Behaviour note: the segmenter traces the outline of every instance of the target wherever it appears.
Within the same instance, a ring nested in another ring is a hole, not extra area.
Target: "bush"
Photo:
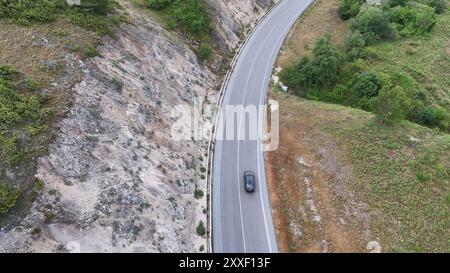
[[[345,38],[344,43],[345,48],[347,55],[347,57],[350,61],[355,60],[364,56],[364,48],[366,44],[364,37],[360,32],[356,31],[350,31]]]
[[[314,57],[311,61],[306,57],[302,58],[299,63],[295,66],[285,68],[280,74],[280,78],[284,84],[288,85],[292,89],[294,90],[297,95],[306,95],[307,88],[321,88],[330,87],[334,85],[338,78],[341,66],[341,58],[339,50],[336,47],[331,41],[329,35],[325,35],[317,40],[314,50],[313,51]],[[301,94],[301,89],[304,89]]]
[[[431,106],[427,106],[422,109],[422,110],[418,115],[418,119],[422,124],[431,125],[436,125],[438,121],[438,113],[436,108]]]
[[[204,192],[201,190],[195,190],[194,195],[195,198],[198,199],[202,198],[204,196]]]
[[[448,0],[429,0],[425,3],[431,7],[435,8],[435,12],[439,14],[441,14],[448,10]]]
[[[313,80],[309,76],[311,62],[308,57],[303,57],[296,66],[287,67],[281,71],[279,75],[281,80],[283,84],[288,86],[295,91],[297,95],[301,95],[300,93],[300,89],[312,85]]]
[[[433,126],[431,127],[437,126],[441,128],[441,129],[448,130],[449,128],[450,117],[450,113],[444,109],[439,107],[430,106],[426,106],[419,112],[417,116],[417,120],[418,122],[427,126]]]
[[[147,7],[158,10],[161,10],[167,8],[172,2],[172,0],[147,0],[145,3]]]
[[[17,147],[19,143],[27,141],[27,136],[33,136],[33,134],[39,132],[35,129],[45,130],[44,125],[51,113],[50,109],[43,107],[47,100],[47,96],[35,94],[37,86],[33,84],[31,86],[26,83],[30,80],[22,79],[20,74],[10,67],[4,66],[0,66],[0,157],[8,164],[12,166],[18,164],[24,158],[25,152]],[[17,91],[20,87],[21,92]]]
[[[206,60],[210,58],[212,54],[212,50],[208,44],[206,44],[202,43],[199,48],[197,52],[198,57],[203,60]]]
[[[368,6],[361,9],[361,10],[356,17],[352,19],[351,26],[351,30],[358,31],[364,36],[366,43],[370,44],[375,42],[379,40],[384,40],[392,38],[394,34],[390,23],[388,15],[383,12],[380,8]]]
[[[14,207],[19,196],[19,192],[12,187],[8,185],[1,182],[0,183],[0,214],[2,214],[6,213],[13,207]]]
[[[409,100],[404,90],[400,86],[396,86],[393,88],[387,86],[382,88],[378,96],[372,99],[371,106],[377,118],[380,123],[390,123],[394,121],[400,120],[405,118],[407,112],[409,107]]]
[[[109,11],[110,13],[111,7],[111,2],[108,0],[81,0],[81,3],[80,8],[85,10],[86,11],[97,14],[104,15],[108,14]]]
[[[381,87],[381,82],[377,75],[370,73],[363,73],[359,75],[358,75],[355,83],[353,87],[354,92],[361,98],[371,98],[377,96]]]
[[[313,81],[313,84],[322,87],[328,87],[333,85],[336,81],[338,77],[341,65],[341,57],[339,51],[336,46],[332,43],[329,35],[326,35],[320,38],[319,38],[313,51],[314,55],[314,59],[312,60],[311,65],[305,64],[305,68],[307,68],[312,71],[306,75],[307,80]]]
[[[347,20],[356,16],[359,12],[361,7],[365,2],[364,0],[341,0],[339,1],[338,12],[339,15],[342,19]]]
[[[434,8],[430,7],[426,5],[421,5],[415,8],[417,15],[417,17],[415,23],[415,27],[418,31],[419,32],[424,32],[431,31],[435,25],[436,23],[436,16]]]
[[[391,7],[401,6],[405,6],[407,2],[407,0],[389,0],[388,2],[388,6]]]
[[[196,229],[197,234],[200,236],[204,236],[206,233],[206,229],[202,220],[201,220],[198,225]]]
[[[191,34],[198,36],[203,33],[208,33],[212,30],[210,21],[209,12],[206,5],[203,0],[148,0],[144,2],[147,7],[157,10],[167,10],[166,23],[169,29],[179,28]]]
[[[91,30],[98,32],[100,34],[107,34],[108,19],[105,15],[111,11],[116,2],[113,0],[82,0],[80,6],[69,6],[65,0],[10,0],[6,1],[0,1],[0,17],[19,24],[26,25],[30,25],[34,23],[48,23],[53,21],[60,16],[68,17],[72,22],[85,28]]]

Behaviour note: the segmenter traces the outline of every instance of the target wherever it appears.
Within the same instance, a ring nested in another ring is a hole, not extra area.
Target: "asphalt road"
[[[249,128],[253,128],[251,122],[241,118],[236,117],[234,126],[235,132],[235,139],[225,138],[224,134],[217,133],[214,149],[213,186],[213,251],[220,253],[239,252],[262,253],[278,252],[267,189],[264,165],[264,156],[261,146],[261,141],[248,139]],[[279,51],[285,38],[293,24],[314,0],[282,0],[259,25],[242,50],[225,92],[222,109],[229,105],[257,106],[265,104],[271,74]],[[243,174],[247,169],[256,172],[256,192],[247,194],[244,187]],[[225,122],[225,116],[223,112],[219,117],[217,132],[228,131],[232,126]],[[259,114],[257,120],[262,121]],[[240,140],[244,135],[248,138]],[[256,122],[261,126],[261,122]]]

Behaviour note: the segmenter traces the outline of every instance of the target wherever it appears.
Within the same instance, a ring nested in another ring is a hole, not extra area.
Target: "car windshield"
[[[253,185],[254,180],[253,177],[254,176],[248,175],[246,179],[247,180],[247,184],[249,185]]]

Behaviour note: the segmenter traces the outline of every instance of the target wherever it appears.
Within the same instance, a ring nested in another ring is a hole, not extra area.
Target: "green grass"
[[[14,207],[19,196],[19,192],[17,190],[10,186],[0,181],[0,214],[2,214],[6,213],[13,207]]]
[[[118,5],[115,0],[102,0],[98,1],[90,0],[83,0],[81,6],[69,6],[65,0],[11,0],[13,1],[0,2],[0,17],[12,23],[23,25],[29,25],[41,23],[48,23],[60,18],[67,18],[73,23],[82,27],[88,30],[93,31],[100,35],[106,34],[113,35],[109,25],[115,24],[115,17],[107,17],[107,13],[112,12]]]
[[[357,190],[360,199],[368,204],[374,230],[381,240],[387,251],[414,251],[419,250],[429,252],[445,252],[450,250],[450,204],[449,200],[450,192],[450,135],[439,133],[430,129],[408,122],[403,122],[392,127],[382,126],[371,120],[364,123],[333,125],[325,129],[338,143],[346,152],[348,162],[353,168]],[[412,141],[411,136],[418,139],[418,142]]]
[[[146,7],[155,13],[156,17],[161,18],[165,24],[167,29],[172,30],[179,30],[191,40],[201,41],[201,43],[195,51],[198,57],[202,60],[206,60],[210,58],[213,52],[211,46],[214,42],[212,36],[213,28],[211,22],[211,13],[208,6],[204,0],[139,0],[134,0],[135,3],[141,6]]]
[[[437,16],[437,24],[432,32],[414,36],[404,39],[387,43],[381,43],[369,48],[376,58],[365,61],[361,64],[366,70],[385,75],[402,75],[408,79],[403,85],[408,90],[414,89],[418,91],[424,92],[431,103],[450,109],[450,49],[448,43],[448,39],[450,36],[450,11]]]
[[[169,29],[173,29],[177,28],[189,34],[192,38],[201,39],[209,36],[212,30],[209,8],[203,0],[167,0],[165,5],[154,5],[155,0],[138,0],[137,3],[159,12],[164,18]],[[157,0],[156,2],[162,2]]]
[[[23,84],[31,81],[10,67],[6,66],[0,66],[0,160],[11,166],[19,164],[28,155],[32,154],[38,148],[31,145],[31,140],[47,130],[46,123],[52,114],[52,110],[46,106],[49,97],[39,94],[36,85]]]

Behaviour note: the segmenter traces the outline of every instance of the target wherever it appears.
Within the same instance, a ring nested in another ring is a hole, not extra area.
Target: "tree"
[[[399,120],[404,119],[409,108],[410,103],[408,98],[402,87],[396,86],[393,88],[387,86],[382,88],[378,96],[372,99],[372,109],[376,115],[377,119],[380,123],[390,123]]]
[[[351,26],[352,30],[358,31],[365,37],[366,43],[373,43],[379,40],[388,39],[393,37],[393,31],[390,25],[389,16],[383,12],[379,7],[366,6],[362,8],[356,17],[352,19]]]
[[[420,32],[427,32],[432,30],[436,23],[436,18],[435,9],[426,5],[419,5],[421,6],[415,9],[417,16],[415,23],[415,28]]]
[[[347,20],[357,15],[358,14],[361,7],[365,2],[364,0],[340,0],[338,9],[338,13],[342,19]]]
[[[361,98],[371,98],[377,96],[381,87],[381,82],[377,75],[370,73],[362,73],[357,76],[357,77],[356,81],[353,87],[353,89],[357,95]]]
[[[363,57],[364,53],[364,48],[366,44],[364,37],[360,32],[356,31],[350,31],[345,38],[344,43],[345,48],[347,55],[348,60],[352,61],[357,59]]]
[[[341,65],[341,57],[339,51],[335,45],[331,41],[330,35],[325,35],[317,40],[316,45],[313,51],[314,57],[311,64],[308,68],[310,71],[311,75],[314,85],[321,87],[328,87],[333,85],[336,81],[338,77]]]
[[[280,72],[280,78],[283,83],[288,86],[295,91],[297,95],[301,95],[301,89],[307,87],[311,87],[314,82],[313,76],[311,74],[312,69],[311,68],[311,62],[308,57],[303,57],[297,65],[288,67],[284,69]]]

